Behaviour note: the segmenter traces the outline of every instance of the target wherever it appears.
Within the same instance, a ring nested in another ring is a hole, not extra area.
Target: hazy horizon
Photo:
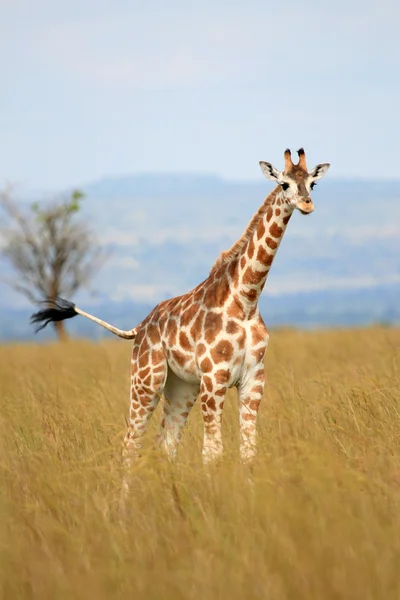
[[[74,181],[62,186],[51,186],[47,187],[39,185],[32,187],[22,181],[6,181],[12,185],[15,196],[23,200],[25,196],[29,198],[36,195],[44,194],[44,198],[51,197],[52,195],[56,198],[72,189],[82,189],[106,182],[117,182],[125,180],[146,179],[164,178],[191,179],[211,179],[222,182],[226,184],[251,185],[259,185],[266,181],[261,171],[259,175],[251,178],[247,177],[227,177],[211,171],[198,172],[182,171],[152,171],[147,171],[106,173],[90,180]],[[352,175],[336,175],[329,171],[321,185],[325,185],[327,181],[344,184],[348,182],[350,184],[359,183],[384,184],[388,184],[392,182],[398,184],[400,181],[400,174],[395,177],[374,177],[366,175],[350,176]],[[272,188],[266,184],[265,193],[267,194]]]

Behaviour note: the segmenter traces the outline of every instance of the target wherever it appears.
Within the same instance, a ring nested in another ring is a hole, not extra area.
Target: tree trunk
[[[54,322],[54,327],[59,340],[59,341],[63,342],[67,341],[68,337],[64,324],[61,320]],[[56,278],[56,274],[53,273],[54,277],[50,285],[50,290],[49,297],[51,301],[55,301],[55,300],[59,295],[60,289],[59,291],[58,278],[58,272]]]
[[[59,341],[64,342],[68,340],[68,335],[65,328],[63,321],[59,321],[54,323],[54,328],[55,326],[56,333],[59,339]]]

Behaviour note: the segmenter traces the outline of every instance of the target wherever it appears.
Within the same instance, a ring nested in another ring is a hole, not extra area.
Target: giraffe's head
[[[291,157],[291,153],[289,149],[284,152],[285,162],[285,171],[278,171],[273,165],[267,162],[260,161],[260,165],[263,172],[266,177],[281,186],[281,193],[290,203],[293,208],[297,208],[303,214],[310,214],[315,208],[310,196],[311,191],[316,184],[315,182],[323,177],[329,168],[329,163],[324,163],[316,165],[309,173],[307,169],[305,153],[303,148],[298,150],[299,160],[298,164],[293,163]]]

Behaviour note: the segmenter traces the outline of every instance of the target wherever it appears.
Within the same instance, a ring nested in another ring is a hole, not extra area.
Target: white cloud
[[[400,274],[375,275],[367,275],[347,277],[323,276],[319,273],[302,273],[296,276],[290,275],[283,277],[272,276],[262,294],[266,296],[278,297],[283,295],[306,292],[328,291],[333,290],[346,291],[373,288],[378,286],[400,284]],[[135,302],[156,303],[162,300],[186,293],[190,289],[183,289],[180,285],[164,283],[158,284],[140,284],[122,283],[110,292],[110,300],[115,301],[124,301],[130,299]]]
[[[140,236],[136,233],[132,231],[126,231],[120,230],[108,229],[103,232],[101,237],[101,241],[103,245],[114,245],[124,247],[138,246],[140,240]]]
[[[337,229],[335,230],[327,229],[327,235],[335,236],[339,235],[339,237],[345,239],[348,244],[355,244],[364,243],[368,240],[392,240],[397,241],[400,247],[399,228],[397,225],[391,224],[393,225],[373,226],[368,226],[356,227],[358,226]]]
[[[214,225],[216,226],[190,227],[183,227],[153,228],[149,226],[144,226],[140,228],[140,233],[135,233],[128,231],[106,230],[101,239],[103,244],[110,244],[123,247],[137,246],[143,240],[156,246],[167,242],[176,243],[181,243],[197,241],[214,241],[219,242],[223,238],[231,239],[233,243],[243,230],[243,226],[234,226]]]
[[[121,284],[112,290],[109,296],[110,301],[125,301],[130,299],[137,303],[144,302],[155,303],[168,298],[184,293],[184,291],[179,290],[177,286],[169,286],[165,284],[158,285],[158,284]]]
[[[140,268],[140,264],[138,260],[133,257],[127,256],[123,256],[121,257],[117,257],[113,258],[111,266],[112,270],[118,267],[121,268],[134,269],[138,269]]]
[[[221,246],[221,240],[226,240],[225,245],[232,243],[239,237],[248,223],[245,221],[236,225],[197,225],[193,227],[152,227],[144,223],[140,226],[140,231],[106,230],[102,235],[102,243],[123,247],[137,247],[143,240],[156,246],[167,242],[176,243],[190,243],[194,241],[205,242],[215,242]],[[305,228],[304,223],[298,223],[292,227],[286,244],[292,246],[307,241],[308,244],[319,245],[322,240],[326,241],[330,239],[344,242],[348,245],[355,245],[364,243],[370,239],[400,242],[397,225],[383,225],[379,227],[371,226],[350,226],[346,227],[340,226],[330,227],[324,225],[323,231],[318,231],[313,225]]]
[[[319,244],[321,239],[325,241],[330,239],[337,240],[337,243],[344,242],[347,244],[354,245],[359,243],[363,243],[370,239],[381,240],[393,240],[400,243],[399,232],[398,226],[393,224],[375,225],[340,225],[330,226],[323,222],[323,229],[316,228],[314,224],[305,224],[297,221],[291,228],[290,235],[290,243],[296,243],[296,241],[305,240],[311,241],[316,244]]]
[[[279,296],[284,294],[288,294],[302,292],[311,292],[333,290],[349,290],[364,289],[374,287],[381,285],[388,285],[400,283],[400,275],[393,274],[382,277],[378,276],[367,276],[342,278],[328,277],[324,277],[317,273],[313,275],[305,274],[297,279],[289,278],[276,279],[265,289],[264,294],[268,296]]]

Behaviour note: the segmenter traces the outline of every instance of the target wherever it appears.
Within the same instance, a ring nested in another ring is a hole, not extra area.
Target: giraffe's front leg
[[[260,367],[248,381],[238,387],[239,403],[240,448],[240,456],[243,463],[250,462],[256,455],[256,422],[259,408],[264,391],[265,379],[264,365],[260,365]]]
[[[214,380],[208,375],[203,375],[200,388],[200,396],[201,406],[204,424],[204,437],[202,454],[203,460],[203,464],[208,464],[221,457],[223,450],[221,426],[222,426],[222,416],[224,401],[227,389],[226,381],[228,376],[220,377],[218,382]]]

